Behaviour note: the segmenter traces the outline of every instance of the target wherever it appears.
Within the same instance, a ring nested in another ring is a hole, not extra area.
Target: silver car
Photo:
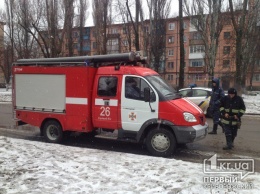
[[[211,88],[201,87],[193,87],[188,88],[184,88],[179,90],[179,92],[182,96],[187,98],[193,102],[200,107],[206,116],[210,116],[209,106],[210,98],[212,93],[212,89]]]

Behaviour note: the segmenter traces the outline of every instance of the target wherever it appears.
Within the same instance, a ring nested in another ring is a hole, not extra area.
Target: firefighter
[[[235,88],[230,88],[228,91],[228,96],[225,96],[221,101],[220,111],[222,116],[222,121],[221,121],[224,127],[227,145],[222,149],[227,150],[228,150],[232,149],[234,141],[234,140],[237,135],[238,128],[240,128],[242,115],[245,113],[246,108],[243,100],[239,95],[238,97],[237,92]]]
[[[220,113],[219,111],[221,99],[224,98],[225,95],[223,90],[219,85],[219,79],[217,78],[213,78],[212,83],[212,93],[209,105],[211,114],[213,118],[213,130],[208,134],[217,134],[217,129],[219,124],[222,128],[222,125],[220,121]]]
[[[140,90],[137,86],[137,82],[134,78],[130,77],[127,77],[126,80],[126,84],[125,88],[126,92],[126,96],[127,98],[136,99],[140,99],[140,94],[141,94]]]

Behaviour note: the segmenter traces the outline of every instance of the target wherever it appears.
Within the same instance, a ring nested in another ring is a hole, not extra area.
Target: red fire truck
[[[87,133],[94,132],[100,137],[108,136],[107,133],[111,132],[111,136],[118,140],[144,143],[151,154],[166,157],[171,155],[178,144],[190,143],[205,137],[207,133],[208,127],[204,114],[199,107],[185,98],[181,98],[171,86],[170,86],[153,70],[139,65],[144,61],[137,52],[129,52],[131,53],[104,55],[35,59],[21,59],[13,64],[13,108],[14,108],[18,125],[23,124],[28,124],[39,127],[41,132],[49,143],[59,143],[68,132],[83,132]]]

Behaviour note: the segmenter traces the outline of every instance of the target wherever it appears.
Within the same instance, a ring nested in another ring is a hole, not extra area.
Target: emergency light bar
[[[115,62],[144,62],[145,59],[141,59],[140,53],[138,52],[129,52],[131,53],[111,54],[105,55],[85,56],[68,57],[52,58],[46,58],[26,59],[22,59],[16,60],[18,61],[13,64],[18,66],[21,65],[28,65],[37,64],[41,65],[50,64],[71,63],[85,63],[87,64],[92,63],[96,63]]]

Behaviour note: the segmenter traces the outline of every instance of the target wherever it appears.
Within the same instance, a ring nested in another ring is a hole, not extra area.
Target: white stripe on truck
[[[74,104],[83,105],[87,105],[88,103],[88,99],[86,98],[80,98],[70,97],[66,97],[66,104]]]
[[[194,103],[190,100],[186,98],[182,98],[195,108],[201,113],[203,113],[203,112],[200,107],[199,107]]]
[[[109,100],[104,99],[100,99],[96,98],[95,101],[95,105],[99,105],[104,106],[104,105],[109,106],[118,106],[118,100],[116,99],[107,99]],[[108,104],[106,104],[107,101]]]

